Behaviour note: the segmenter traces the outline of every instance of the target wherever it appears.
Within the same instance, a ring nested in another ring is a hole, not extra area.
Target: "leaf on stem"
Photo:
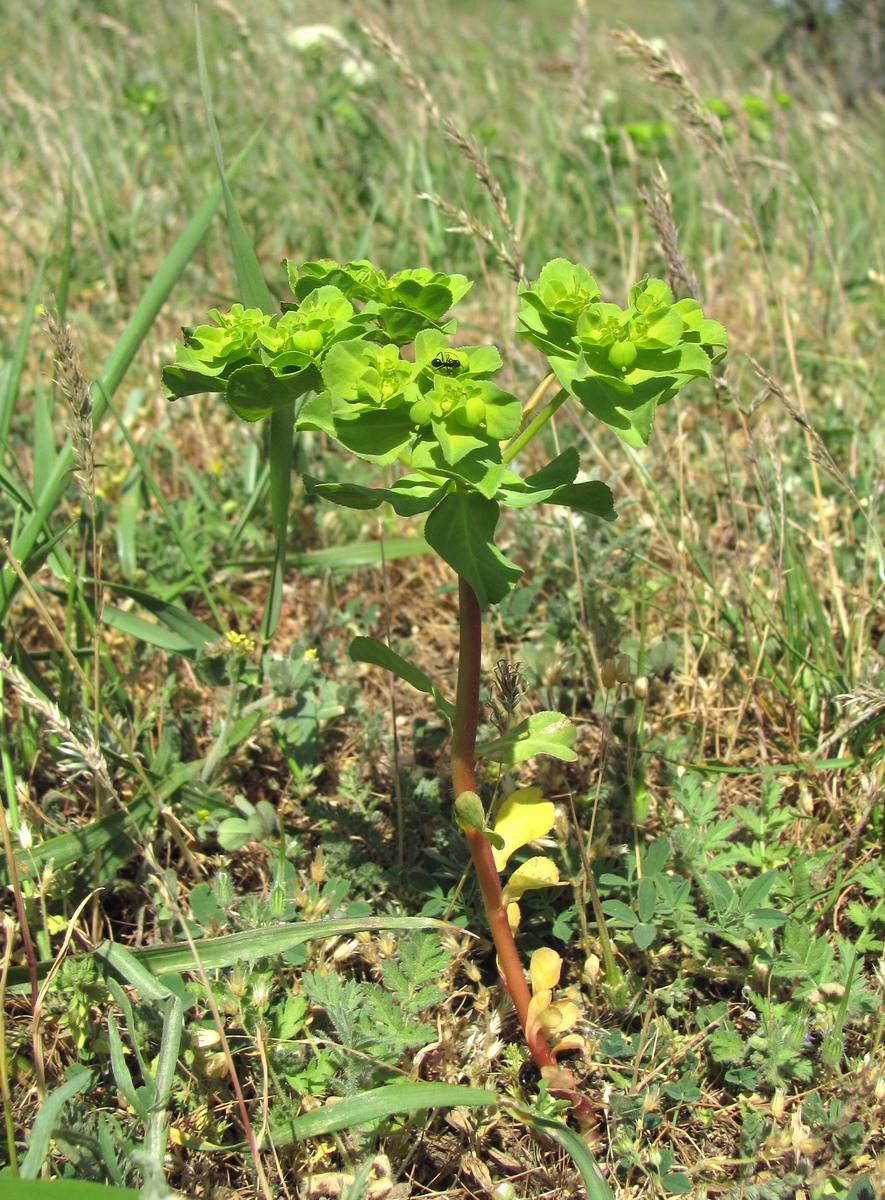
[[[502,737],[476,746],[476,757],[485,757],[508,766],[517,764],[539,754],[545,754],[563,761],[574,761],[578,758],[573,748],[576,732],[569,719],[561,713],[547,711],[534,714],[524,720]]]
[[[498,504],[476,493],[457,492],[446,496],[430,514],[425,525],[425,538],[434,550],[473,588],[481,608],[486,608],[502,599],[511,591],[523,574],[522,570],[504,556],[493,543],[500,509]]]
[[[535,787],[516,790],[501,805],[493,831],[502,841],[502,847],[493,851],[496,870],[502,871],[510,857],[518,849],[546,835],[553,827],[555,820],[555,808],[552,802],[543,800],[541,790]]]
[[[443,716],[450,720],[454,718],[455,706],[445,698],[438,688],[426,674],[380,641],[372,637],[362,636],[353,639],[349,648],[350,657],[355,662],[363,662],[378,666],[389,671],[415,688],[432,696]]]

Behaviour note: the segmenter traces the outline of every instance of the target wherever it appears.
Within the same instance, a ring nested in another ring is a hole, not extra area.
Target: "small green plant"
[[[451,730],[451,771],[455,816],[469,846],[503,977],[534,1060],[555,1095],[568,1097],[580,1117],[592,1113],[557,1054],[577,1040],[568,1032],[579,1016],[574,1004],[553,1001],[562,962],[552,949],[535,951],[529,986],[514,940],[520,900],[527,891],[559,885],[558,867],[548,856],[533,856],[501,881],[512,853],[551,832],[555,808],[535,787],[523,787],[495,800],[494,775],[543,753],[568,762],[575,758],[573,727],[562,713],[545,710],[518,721],[519,687],[498,687],[497,735],[479,744],[482,613],[511,594],[524,572],[499,549],[496,538],[501,510],[556,505],[610,521],[615,517],[612,493],[603,481],[579,478],[580,458],[570,447],[527,476],[514,469],[518,456],[567,400],[575,401],[631,447],[647,444],[656,410],[693,378],[706,377],[725,352],[726,332],[691,299],[678,301],[660,280],[644,279],[631,288],[626,308],[603,300],[596,280],[580,265],[557,258],[546,265],[536,282],[519,288],[518,333],[546,356],[551,372],[525,403],[493,381],[503,363],[495,346],[454,344],[451,310],[472,286],[465,277],[416,268],[389,277],[369,262],[285,264],[295,300],[276,315],[235,303],[228,312],[211,311],[212,323],[189,329],[163,379],[170,399],[208,391],[220,393],[236,415],[249,421],[292,413],[283,430],[321,433],[342,449],[386,471],[385,487],[307,477],[310,493],[348,508],[371,510],[386,502],[401,516],[425,515],[424,537],[459,578],[460,643],[456,699],[447,699],[440,684],[375,638],[358,637],[351,643],[351,658],[383,667],[432,697]],[[288,478],[293,460],[276,446],[271,465]],[[487,778],[478,769],[483,760],[494,765]]]

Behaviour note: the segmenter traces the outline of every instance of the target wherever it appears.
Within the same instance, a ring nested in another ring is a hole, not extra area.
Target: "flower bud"
[[[643,701],[647,698],[649,689],[649,682],[647,676],[638,676],[633,683],[633,691],[634,697],[638,700]]]
[[[272,886],[270,896],[270,907],[271,915],[276,919],[280,919],[285,915],[286,901],[286,889],[281,881],[277,879]]]
[[[603,687],[610,689],[615,685],[617,677],[616,674],[616,667],[614,658],[610,656],[603,661],[600,672],[600,676]]]
[[[222,870],[217,873],[213,885],[214,897],[218,905],[222,908],[226,908],[230,906],[233,900],[233,886],[232,879],[228,871]]]
[[[312,881],[318,886],[324,882],[325,878],[325,871],[324,852],[322,846],[318,846],[314,858],[310,866],[310,873]]]
[[[270,983],[266,978],[258,981],[253,985],[252,992],[252,996],[253,1002],[260,1011],[265,1007],[269,1001],[271,992]]]
[[[246,986],[246,976],[244,968],[238,964],[233,967],[230,975],[229,984],[229,989],[234,996],[239,998],[244,995]]]
[[[378,950],[380,955],[385,958],[391,958],[396,950],[396,940],[390,933],[385,931],[380,936],[378,942]]]

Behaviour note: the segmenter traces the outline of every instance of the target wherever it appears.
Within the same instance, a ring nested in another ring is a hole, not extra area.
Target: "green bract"
[[[669,287],[660,280],[644,279],[630,290],[627,309],[600,300],[598,286],[583,268],[559,258],[547,264],[536,283],[519,291],[523,307],[519,317],[519,332],[546,355],[562,387],[627,443],[636,447],[648,443],[656,407],[676,394],[691,378],[710,375],[712,365],[724,355],[728,339],[721,324],[704,318],[700,305],[690,298],[675,303]]]
[[[444,326],[438,324],[450,309],[459,301],[472,285],[463,275],[447,275],[424,268],[403,271],[389,277],[366,260],[340,264],[328,259],[303,264],[299,270],[290,260],[284,260],[291,291],[301,301],[324,284],[332,284],[348,297],[365,304],[364,312],[374,317],[384,338],[402,346],[411,342],[422,329],[432,326],[451,331],[455,323]]]
[[[185,331],[186,342],[177,348],[175,364],[163,369],[163,383],[171,399],[203,392],[221,391],[239,417],[256,421],[319,386],[318,366],[328,348],[343,336],[359,336],[367,331],[366,321],[340,291],[332,286],[317,289],[300,307],[275,317],[235,303],[226,314],[213,309],[209,315],[217,323]]]
[[[493,381],[503,362],[494,345],[454,346],[449,340],[456,327],[449,312],[472,286],[466,278],[421,268],[387,275],[367,260],[345,263],[323,260],[285,267],[295,302],[284,304],[281,316],[234,304],[227,313],[210,312],[211,323],[186,332],[174,364],[164,368],[164,384],[171,399],[200,392],[221,392],[236,415],[252,421],[292,405],[296,430],[321,432],[357,457],[385,467],[400,462],[408,472],[384,488],[307,479],[313,493],[345,506],[365,510],[388,502],[400,515],[428,514],[424,533],[431,545],[472,586],[483,607],[504,598],[522,572],[495,547],[500,509],[553,503],[610,520],[614,515],[612,494],[603,482],[579,479],[578,451],[570,448],[530,476],[522,477],[509,462],[521,446],[523,411],[520,401]],[[695,300],[675,301],[666,283],[648,278],[631,288],[626,309],[601,300],[599,287],[584,267],[559,258],[547,264],[535,284],[520,289],[519,332],[545,354],[563,389],[633,446],[647,442],[656,406],[674,395],[691,377],[710,374],[711,364],[725,353],[726,335],[720,324],[706,319]]]

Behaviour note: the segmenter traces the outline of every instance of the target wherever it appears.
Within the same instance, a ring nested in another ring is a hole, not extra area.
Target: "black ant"
[[[440,354],[433,358],[430,365],[436,370],[448,374],[452,374],[460,369],[461,363],[459,359],[444,354]]]

